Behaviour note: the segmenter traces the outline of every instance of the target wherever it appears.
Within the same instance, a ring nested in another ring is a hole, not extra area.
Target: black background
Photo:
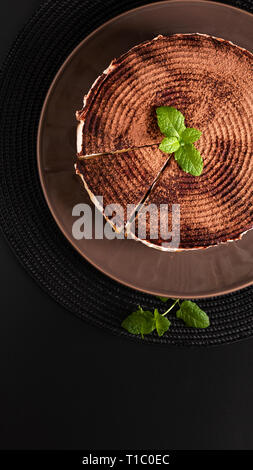
[[[253,449],[253,418],[253,339],[232,345],[205,349],[188,349],[136,344],[90,326],[72,316],[44,294],[21,267],[4,239],[0,236],[1,261],[0,266],[1,293],[0,310],[0,449],[139,449],[143,448],[196,449]],[[0,0],[0,67],[9,48],[17,33],[42,1],[36,0]]]

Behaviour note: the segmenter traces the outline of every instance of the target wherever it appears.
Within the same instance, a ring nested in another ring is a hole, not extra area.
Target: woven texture
[[[39,117],[44,99],[51,82],[62,63],[75,46],[90,32],[109,19],[122,12],[152,2],[128,0],[106,0],[106,9],[104,0],[55,0],[45,2],[21,32],[7,57],[1,77],[0,102],[1,115],[0,120],[0,223],[3,232],[19,260],[40,286],[60,304],[79,317],[97,326],[104,327],[114,333],[132,338],[120,326],[122,319],[139,304],[149,308],[160,304],[157,299],[122,286],[103,275],[80,257],[65,239],[54,222],[43,196],[38,176],[36,158],[36,140]],[[170,331],[160,339],[155,335],[145,337],[144,341],[152,343],[171,344],[188,346],[197,345],[201,346],[223,344],[249,337],[253,332],[253,286],[226,296],[199,300],[197,304],[209,314],[212,325],[206,330],[198,330],[187,328],[178,321],[174,320]],[[253,1],[226,2],[253,12]],[[164,309],[164,303],[159,306]]]

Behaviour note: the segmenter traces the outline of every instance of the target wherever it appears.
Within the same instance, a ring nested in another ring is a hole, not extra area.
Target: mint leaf
[[[155,327],[159,336],[162,336],[169,328],[171,324],[171,322],[165,317],[159,314],[158,310],[156,308],[154,311],[155,325]]]
[[[174,136],[178,138],[182,134],[185,129],[184,119],[185,119],[182,113],[176,109],[172,107],[165,106],[161,106],[156,109],[157,118],[159,127],[161,132],[167,137],[172,137]]]
[[[182,146],[174,153],[174,157],[177,162],[178,163],[182,170],[193,175],[194,176],[198,176],[202,173],[203,167],[203,161],[201,156],[199,152],[194,146],[193,144],[186,144]]]
[[[198,307],[198,305],[191,301],[183,301],[181,305],[180,304],[180,308],[176,313],[177,318],[178,318],[183,320],[187,326],[191,327],[200,328],[207,328],[210,324],[209,318],[205,312]]]
[[[202,132],[194,128],[186,128],[183,132],[181,136],[181,139],[186,143],[193,143],[197,141],[201,137],[202,133]]]
[[[194,147],[193,143],[199,139],[202,134],[201,131],[194,128],[186,128],[184,121],[186,121],[182,113],[173,107],[165,106],[161,106],[156,109],[158,124],[160,130],[165,136],[165,137],[159,146],[159,149],[166,153],[174,153],[175,160],[177,161],[182,170],[195,176],[199,176],[202,172],[203,168],[203,161],[199,151]]]
[[[150,311],[145,311],[139,306],[137,310],[129,315],[126,319],[124,319],[121,325],[125,329],[130,333],[134,334],[135,335],[141,334],[142,338],[143,338],[145,334],[151,333],[155,328],[154,314]]]
[[[167,303],[168,299],[167,297],[157,296],[157,298],[161,300],[161,301],[165,303],[166,301]]]
[[[179,149],[180,145],[179,141],[178,141],[177,137],[171,136],[173,137],[166,137],[164,138],[159,146],[159,149],[166,153],[172,153]]]

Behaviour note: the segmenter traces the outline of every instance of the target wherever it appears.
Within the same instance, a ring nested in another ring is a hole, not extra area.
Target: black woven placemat
[[[54,0],[44,2],[36,13],[19,35],[8,56],[1,74],[0,103],[0,223],[3,232],[21,263],[45,291],[68,310],[83,319],[117,334],[131,337],[120,326],[121,320],[139,304],[150,308],[160,303],[157,299],[122,286],[103,275],[80,257],[65,239],[56,225],[50,213],[43,196],[38,176],[36,158],[36,140],[39,117],[44,99],[51,82],[62,63],[75,46],[89,33],[110,18],[124,11],[151,2],[147,1],[119,0]],[[253,286],[226,296],[199,300],[198,304],[208,313],[211,319],[211,326],[205,330],[198,330],[187,328],[178,321],[174,321],[169,333],[162,338],[155,336],[147,336],[145,342],[184,345],[215,345],[234,341],[249,337],[253,332]],[[253,0],[243,1],[237,0],[229,3],[253,12]]]

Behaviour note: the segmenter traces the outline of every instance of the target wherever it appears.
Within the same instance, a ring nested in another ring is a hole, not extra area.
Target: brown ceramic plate
[[[51,86],[43,106],[38,135],[38,163],[41,182],[48,205],[58,225],[68,240],[81,255],[104,273],[116,280],[131,287],[152,294],[173,297],[194,298],[225,294],[253,283],[253,230],[249,231],[241,240],[202,250],[172,253],[161,252],[133,240],[75,240],[72,236],[72,225],[75,220],[72,216],[72,207],[79,203],[89,203],[94,213],[94,207],[74,173],[73,165],[76,148],[76,128],[75,111],[82,108],[82,98],[96,78],[109,64],[112,59],[120,55],[136,44],[160,34],[166,34],[196,32],[205,33],[226,39],[253,52],[253,15],[232,7],[212,2],[171,0],[148,5],[128,12],[117,17],[103,25],[85,39],[71,54],[60,69]]]

